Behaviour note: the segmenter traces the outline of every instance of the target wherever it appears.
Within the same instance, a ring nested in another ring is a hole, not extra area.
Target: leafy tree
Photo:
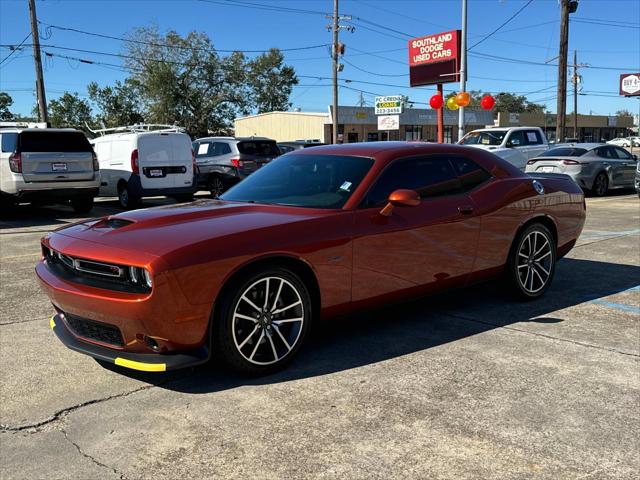
[[[13,103],[13,99],[8,93],[4,92],[0,92],[0,121],[10,121],[14,120],[15,116],[9,109]]]
[[[86,130],[86,125],[93,126],[94,120],[89,102],[79,97],[77,93],[73,93],[65,92],[62,96],[57,99],[50,101],[48,106],[49,116],[49,120],[53,128],[70,127]]]
[[[141,89],[139,84],[131,78],[127,78],[124,82],[116,81],[114,86],[108,86],[101,89],[95,81],[88,85],[88,91],[90,99],[98,106],[99,113],[96,117],[96,123],[106,128],[129,125],[144,122],[144,117],[142,113],[141,96]]]
[[[530,102],[527,100],[526,96],[518,95],[506,92],[501,92],[494,96],[496,101],[495,111],[505,111],[513,113],[544,113],[545,105],[538,104]]]
[[[185,127],[191,134],[201,136],[210,133],[226,133],[230,131],[234,118],[239,115],[245,115],[251,112],[251,90],[247,83],[247,63],[243,54],[237,51],[226,57],[219,57],[206,34],[191,32],[184,38],[172,31],[162,36],[156,27],[139,27],[129,35],[139,43],[127,44],[126,54],[130,57],[126,62],[134,80],[139,84],[143,95],[146,120],[156,123],[179,124]]]
[[[251,86],[256,109],[258,113],[262,113],[272,111],[287,111],[292,105],[289,101],[293,86],[299,83],[292,66],[284,65],[284,56],[278,49],[270,49],[267,53],[263,53],[252,60],[248,62],[249,71],[248,74],[248,81]]]
[[[616,116],[633,116],[633,113],[627,109],[624,109],[616,111]]]

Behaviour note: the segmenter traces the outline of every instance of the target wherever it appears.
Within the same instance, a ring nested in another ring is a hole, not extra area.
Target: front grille
[[[119,328],[113,325],[102,323],[68,314],[64,314],[65,321],[75,335],[80,337],[119,347],[124,347],[124,342]]]
[[[141,273],[143,271],[138,267],[130,267],[74,257],[62,253],[42,245],[42,251],[45,263],[51,272],[60,277],[72,282],[94,287],[130,293],[149,293],[152,289],[144,283]]]

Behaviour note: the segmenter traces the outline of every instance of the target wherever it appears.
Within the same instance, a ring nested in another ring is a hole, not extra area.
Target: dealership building
[[[393,140],[412,140],[437,141],[437,111],[432,109],[407,108],[399,116],[399,129],[395,130],[378,129],[378,120],[373,107],[342,106],[338,108],[338,138],[340,142],[347,143]],[[264,136],[278,141],[309,140],[331,143],[332,135],[332,107],[326,112],[270,112],[235,119],[235,135],[239,137],[254,136]],[[543,128],[550,141],[555,138],[556,114],[544,114],[499,112],[494,120],[494,112],[468,107],[465,111],[465,131],[488,127],[535,126]],[[582,141],[605,141],[616,137],[629,135],[633,126],[633,116],[618,116],[578,115],[578,138]],[[444,109],[444,142],[455,143],[458,139],[458,112]],[[567,115],[566,138],[573,138],[572,115]]]

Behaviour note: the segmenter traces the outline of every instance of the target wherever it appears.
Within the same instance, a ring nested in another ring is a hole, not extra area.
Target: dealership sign
[[[460,30],[453,30],[412,39],[408,41],[409,68],[410,78],[410,87],[455,82],[460,81],[460,76],[461,34]]]
[[[399,115],[381,115],[377,117],[378,123],[378,130],[399,130]]]
[[[633,74],[624,74],[620,75],[620,95],[629,96],[636,96],[640,95],[640,73]]]
[[[375,115],[388,115],[401,114],[403,105],[403,97],[399,95],[397,96],[381,96],[375,97]]]
[[[458,30],[451,31],[417,38],[409,41],[409,66],[415,66],[452,60],[458,59]]]

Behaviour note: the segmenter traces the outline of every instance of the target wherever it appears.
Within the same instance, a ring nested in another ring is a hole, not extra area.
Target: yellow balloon
[[[451,110],[458,110],[459,108],[458,104],[456,102],[456,97],[454,96],[449,98],[448,97],[446,104],[448,109]]]

